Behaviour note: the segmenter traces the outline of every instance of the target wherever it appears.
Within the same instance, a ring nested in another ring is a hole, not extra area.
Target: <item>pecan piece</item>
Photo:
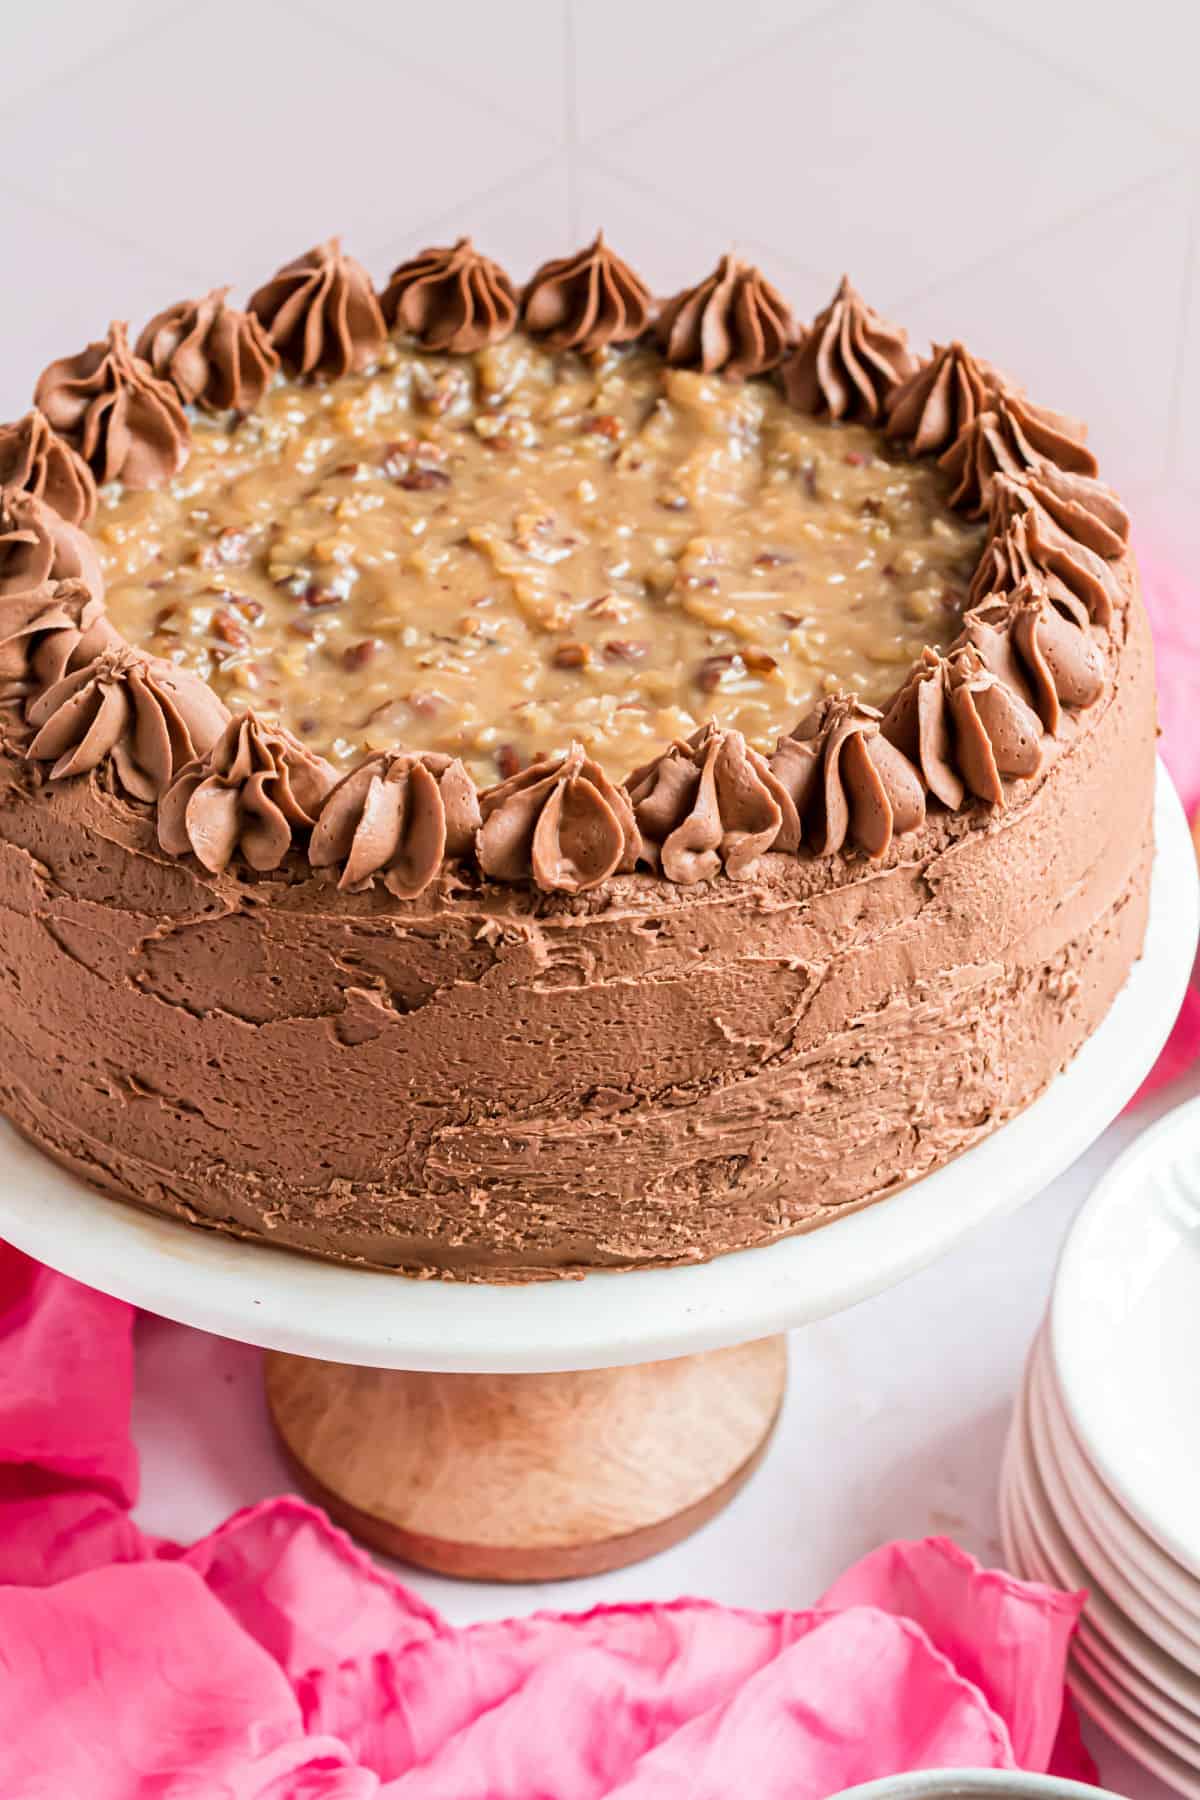
[[[350,673],[361,669],[371,662],[380,647],[380,642],[376,639],[365,639],[352,644],[343,649],[341,659],[343,668]]]
[[[226,645],[235,649],[247,649],[251,642],[250,636],[245,626],[227,606],[214,611],[211,621],[211,630],[213,635]]]
[[[451,476],[444,470],[423,465],[418,465],[411,468],[404,474],[392,477],[394,483],[404,491],[429,491],[451,487]]]
[[[716,690],[721,684],[724,675],[734,668],[737,658],[732,653],[713,655],[703,659],[697,668],[694,678],[696,684],[702,691],[711,692]]]

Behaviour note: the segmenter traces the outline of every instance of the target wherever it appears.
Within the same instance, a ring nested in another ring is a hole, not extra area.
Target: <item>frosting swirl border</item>
[[[834,715],[801,722],[770,759],[726,741],[738,735],[706,727],[691,744],[670,746],[620,788],[580,746],[478,796],[482,820],[471,841],[439,846],[439,867],[452,859],[466,878],[524,883],[547,893],[581,894],[640,867],[672,882],[741,877],[766,852],[834,856],[848,842],[873,860],[887,855],[894,839],[920,829],[926,792],[954,811],[975,804],[1004,805],[1005,783],[1033,778],[1044,768],[1043,739],[1057,736],[1065,712],[1091,706],[1114,672],[1095,644],[1122,637],[1130,593],[1127,519],[1115,498],[1097,482],[1091,453],[1062,455],[1071,424],[1002,388],[1001,403],[1042,431],[1021,442],[1025,468],[989,478],[988,530],[970,595],[973,623],[943,658],[928,650],[909,671],[883,715],[861,707],[854,695],[839,697]],[[788,767],[809,737],[850,760],[851,798],[827,775],[820,827],[806,830],[773,765],[782,752]],[[359,337],[339,315],[333,328],[357,349],[299,358],[298,379],[367,357],[378,309],[366,275],[331,241],[281,272],[317,287],[330,267],[366,284],[362,307],[375,310]],[[642,830],[637,809],[655,811],[645,788],[647,771],[691,767],[700,814],[675,825],[678,853]],[[934,687],[946,698],[938,710],[961,723],[969,768],[956,773],[943,754],[927,767],[926,743],[946,742],[947,727],[931,722]],[[981,655],[978,639],[990,628],[987,602],[1007,602],[1010,623],[1000,664]],[[423,892],[434,875],[425,849],[418,879],[399,875],[384,883],[397,899]],[[895,711],[909,690],[922,695],[923,735],[895,726]],[[727,828],[718,796],[718,768],[728,794],[737,791],[752,823]],[[153,781],[122,779],[124,792],[160,808],[165,794]],[[980,508],[979,485],[963,484],[950,503],[972,513]],[[1063,570],[1081,569],[1087,606],[1064,588]],[[837,299],[857,306],[875,329],[875,317],[845,281]],[[1062,635],[1065,627],[1091,633],[1086,653]],[[891,766],[885,782],[879,766],[893,751],[913,776]],[[1046,575],[1050,591],[1033,599],[1022,591]],[[900,355],[921,375],[900,334]],[[898,735],[920,754],[901,751]],[[271,869],[288,861],[283,848]]]

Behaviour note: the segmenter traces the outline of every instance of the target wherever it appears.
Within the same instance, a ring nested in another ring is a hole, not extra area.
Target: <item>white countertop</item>
[[[748,1607],[806,1606],[852,1561],[887,1539],[946,1533],[987,1563],[1001,1562],[995,1491],[1001,1451],[1020,1368],[1045,1304],[1061,1237],[1098,1175],[1131,1136],[1169,1106],[1200,1092],[1200,1070],[1114,1126],[1087,1155],[1020,1214],[989,1223],[936,1266],[880,1297],[792,1336],[790,1385],[784,1413],[765,1465],[726,1512],[685,1543],[644,1564],[594,1580],[518,1588],[462,1584],[406,1570],[403,1576],[453,1623],[530,1611],[540,1606],[585,1608],[599,1600],[670,1598],[689,1592]],[[134,1428],[143,1463],[143,1493],[136,1517],[149,1530],[191,1541],[236,1509],[292,1486],[269,1429],[255,1350],[146,1316],[140,1324]],[[1133,1800],[1164,1800],[1169,1791],[1089,1730],[1106,1785]]]

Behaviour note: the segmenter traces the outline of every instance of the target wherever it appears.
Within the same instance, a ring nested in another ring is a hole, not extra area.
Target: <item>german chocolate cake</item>
[[[810,1230],[902,1189],[1008,1120],[1046,1087],[1102,1018],[1142,946],[1150,869],[1155,720],[1150,645],[1121,503],[1100,480],[1084,431],[954,341],[923,357],[846,282],[807,327],[759,271],[730,255],[696,287],[662,300],[600,238],[517,284],[466,240],[401,262],[381,292],[335,239],[285,265],[237,310],[224,288],[166,308],[132,338],[125,324],[43,371],[25,417],[0,429],[0,1106],[30,1140],[106,1193],[196,1225],[410,1274],[513,1280],[701,1259]]]

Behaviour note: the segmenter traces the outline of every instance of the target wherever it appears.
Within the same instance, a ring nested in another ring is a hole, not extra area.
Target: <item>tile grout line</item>
[[[1078,90],[1110,106],[1123,115],[1151,128],[1166,142],[1182,146],[1195,141],[1194,135],[1179,127],[1164,124],[1152,111],[1130,103],[1126,98],[1080,71],[1045,54],[1034,45],[1008,33],[993,23],[963,9],[953,0],[927,0],[931,4],[952,17],[963,27],[1003,45],[1010,50],[1028,57],[1044,69],[1067,81]]]
[[[1191,167],[1191,158],[1172,162],[1126,186],[1099,197],[1080,208],[1049,221],[1030,235],[1014,239],[988,251],[986,255],[941,274],[933,282],[888,299],[889,309],[896,310],[920,303],[943,287],[1002,263],[1015,251],[1037,245],[1053,238],[1061,231],[1084,223],[1094,215],[1110,207],[1122,205],[1143,192],[1170,180]]]
[[[92,213],[63,204],[57,193],[51,198],[24,187],[6,174],[0,182],[0,194],[7,194],[22,202],[51,213],[63,222],[84,227],[102,242],[145,259],[147,263],[158,262],[166,273],[184,283],[197,286],[205,279],[197,269],[187,266],[172,254],[163,252],[160,246],[140,240],[122,231],[110,229],[107,222],[101,221]]]
[[[830,4],[798,23],[785,27],[756,48],[734,57],[688,80],[683,86],[657,98],[653,104],[605,128],[591,137],[579,140],[586,146],[604,145],[620,133],[637,129],[657,117],[665,106],[673,107],[727,80],[730,76],[778,53],[793,40],[822,30],[828,25],[840,23],[865,8],[868,0],[832,0]]]
[[[578,167],[579,132],[577,94],[577,44],[573,0],[563,0],[563,90],[565,158],[567,213],[567,243],[573,247],[580,237],[581,227],[579,210]]]
[[[1200,152],[1193,163],[1188,208],[1188,232],[1179,302],[1178,332],[1168,405],[1167,448],[1165,478],[1167,482],[1186,479],[1179,466],[1183,413],[1182,388],[1189,366],[1189,323],[1196,289],[1198,245],[1200,238]]]
[[[24,89],[12,104],[0,107],[0,119],[20,115],[32,102],[36,102],[63,83],[103,65],[119,53],[147,37],[147,29],[140,25],[106,41],[82,60],[60,67],[30,88]],[[160,12],[150,28],[151,33],[159,33],[190,9],[180,0],[179,4],[167,7]]]
[[[501,196],[508,190],[557,166],[557,152],[550,151],[505,177],[439,208],[434,212],[426,215],[410,228],[410,234],[415,240],[440,225],[446,218],[467,209],[483,208],[490,201]],[[381,246],[370,246],[364,252],[367,261],[373,263],[382,253]]]
[[[640,198],[661,201],[663,195],[648,182],[644,182],[609,163],[591,147],[583,146],[582,164]],[[827,271],[819,271],[806,264],[798,263],[791,254],[755,238],[754,242],[777,258],[794,275],[819,283],[836,283],[836,275],[831,277]],[[685,200],[673,199],[671,205],[673,210],[686,216],[697,225],[717,231],[713,216],[703,214]],[[727,235],[721,229],[717,234],[718,242],[728,247]]]
[[[531,124],[529,115],[496,104],[476,88],[459,82],[443,67],[407,58],[403,52],[370,34],[351,28],[346,31],[342,18],[336,22],[310,0],[290,0],[290,8],[300,14],[310,28],[336,43],[351,42],[364,52],[385,58],[391,65],[416,74],[422,79],[438,85],[461,102],[484,109],[496,120],[515,130],[524,130],[533,138],[542,138],[542,132]],[[271,0],[285,15],[289,6],[282,0]]]

